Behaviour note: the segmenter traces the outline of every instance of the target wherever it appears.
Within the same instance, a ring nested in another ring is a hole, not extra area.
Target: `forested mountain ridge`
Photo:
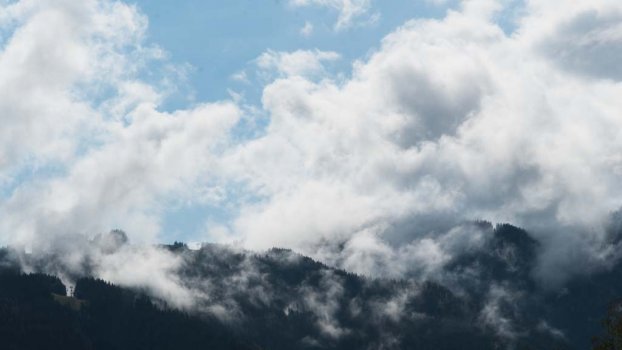
[[[609,303],[622,295],[622,266],[571,281],[559,290],[541,290],[531,276],[540,244],[523,230],[510,225],[491,226],[480,222],[481,228],[490,235],[483,249],[463,253],[445,265],[442,279],[421,281],[410,279],[371,279],[333,268],[285,249],[273,249],[263,253],[254,253],[218,245],[204,245],[200,250],[192,250],[180,243],[162,247],[184,261],[177,272],[180,283],[195,293],[196,300],[190,308],[177,310],[145,291],[119,287],[88,276],[77,278],[73,298],[59,298],[66,293],[66,288],[58,278],[40,274],[23,274],[10,249],[0,250],[0,335],[5,349],[272,349],[583,349],[590,348],[591,337],[601,333],[603,319]]]

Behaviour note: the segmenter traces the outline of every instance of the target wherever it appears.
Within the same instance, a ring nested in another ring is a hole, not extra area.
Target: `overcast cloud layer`
[[[204,238],[237,243],[249,248],[290,247],[359,273],[403,275],[417,268],[427,273],[478,238],[459,226],[465,221],[482,219],[517,224],[531,230],[544,244],[541,272],[544,276],[568,270],[571,262],[579,257],[597,263],[610,257],[611,251],[605,244],[605,228],[611,214],[622,206],[622,44],[622,4],[617,0],[568,1],[562,7],[547,0],[517,1],[465,0],[439,20],[411,20],[387,35],[370,56],[354,62],[348,75],[332,75],[323,65],[340,58],[339,52],[313,51],[279,52],[267,50],[254,61],[258,73],[266,79],[261,106],[249,106],[237,95],[229,101],[209,101],[171,112],[161,111],[162,99],[175,90],[175,80],[186,72],[169,64],[162,49],[144,44],[148,21],[137,9],[120,1],[0,1],[0,172],[0,242],[34,249],[51,249],[67,234],[91,236],[117,227],[127,231],[133,243],[157,242],[166,208],[178,202],[235,207],[233,218],[206,225]],[[322,5],[334,8],[340,13],[335,29],[344,28],[370,10],[370,1],[295,1],[293,6]],[[269,118],[267,127],[258,122],[253,137],[240,137],[239,128],[252,126],[259,114]],[[509,33],[497,24],[512,9],[515,30]],[[123,282],[112,261],[102,274]],[[147,81],[145,72],[159,66],[159,80]]]

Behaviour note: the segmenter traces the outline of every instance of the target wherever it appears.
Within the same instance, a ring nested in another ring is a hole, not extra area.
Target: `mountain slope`
[[[477,223],[487,237],[482,247],[455,256],[434,279],[370,279],[330,267],[286,249],[273,249],[263,253],[255,253],[217,245],[204,245],[200,250],[192,250],[180,243],[159,248],[170,252],[183,262],[177,270],[177,280],[195,297],[192,306],[181,310],[174,309],[165,301],[144,290],[122,288],[85,275],[76,280],[74,297],[62,297],[66,290],[58,278],[39,274],[24,274],[19,271],[15,253],[8,249],[0,250],[0,337],[5,349],[61,348],[66,349],[412,349],[588,349],[592,336],[599,334],[608,303],[622,296],[622,266],[618,265],[587,277],[576,278],[557,290],[541,289],[532,276],[540,244],[525,231],[510,225],[491,226],[485,223]],[[32,266],[59,265],[50,254],[44,263],[33,256]]]

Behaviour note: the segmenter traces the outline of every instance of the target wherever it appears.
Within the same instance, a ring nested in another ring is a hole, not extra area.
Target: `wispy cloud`
[[[360,17],[368,13],[371,7],[371,0],[290,0],[290,4],[294,6],[320,6],[330,8],[338,12],[339,14],[335,27],[336,30],[342,30],[349,27]]]
[[[258,68],[264,73],[269,73],[276,72],[278,76],[289,77],[298,76],[311,78],[325,72],[324,67],[324,63],[338,60],[340,57],[339,53],[333,52],[316,50],[312,51],[308,50],[300,50],[292,52],[277,52],[269,50],[259,56],[255,61]]]
[[[314,28],[313,24],[311,22],[307,21],[306,21],[304,25],[300,30],[300,34],[304,37],[309,37],[313,34]]]

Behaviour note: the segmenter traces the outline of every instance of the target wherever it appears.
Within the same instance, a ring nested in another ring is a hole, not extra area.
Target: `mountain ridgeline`
[[[372,279],[335,269],[286,249],[273,249],[261,254],[208,244],[195,251],[180,243],[159,247],[183,261],[176,271],[177,281],[193,294],[192,306],[177,308],[146,290],[116,286],[88,275],[77,276],[72,296],[67,296],[67,287],[58,278],[40,273],[24,273],[18,263],[18,253],[9,249],[0,250],[0,340],[3,349],[254,349],[590,349],[619,349],[622,309],[613,302],[622,296],[622,264],[585,277],[578,277],[557,289],[542,289],[532,277],[538,255],[539,243],[525,231],[510,225],[492,226],[486,223],[476,223],[487,236],[484,247],[455,256],[444,266],[437,279]]]

